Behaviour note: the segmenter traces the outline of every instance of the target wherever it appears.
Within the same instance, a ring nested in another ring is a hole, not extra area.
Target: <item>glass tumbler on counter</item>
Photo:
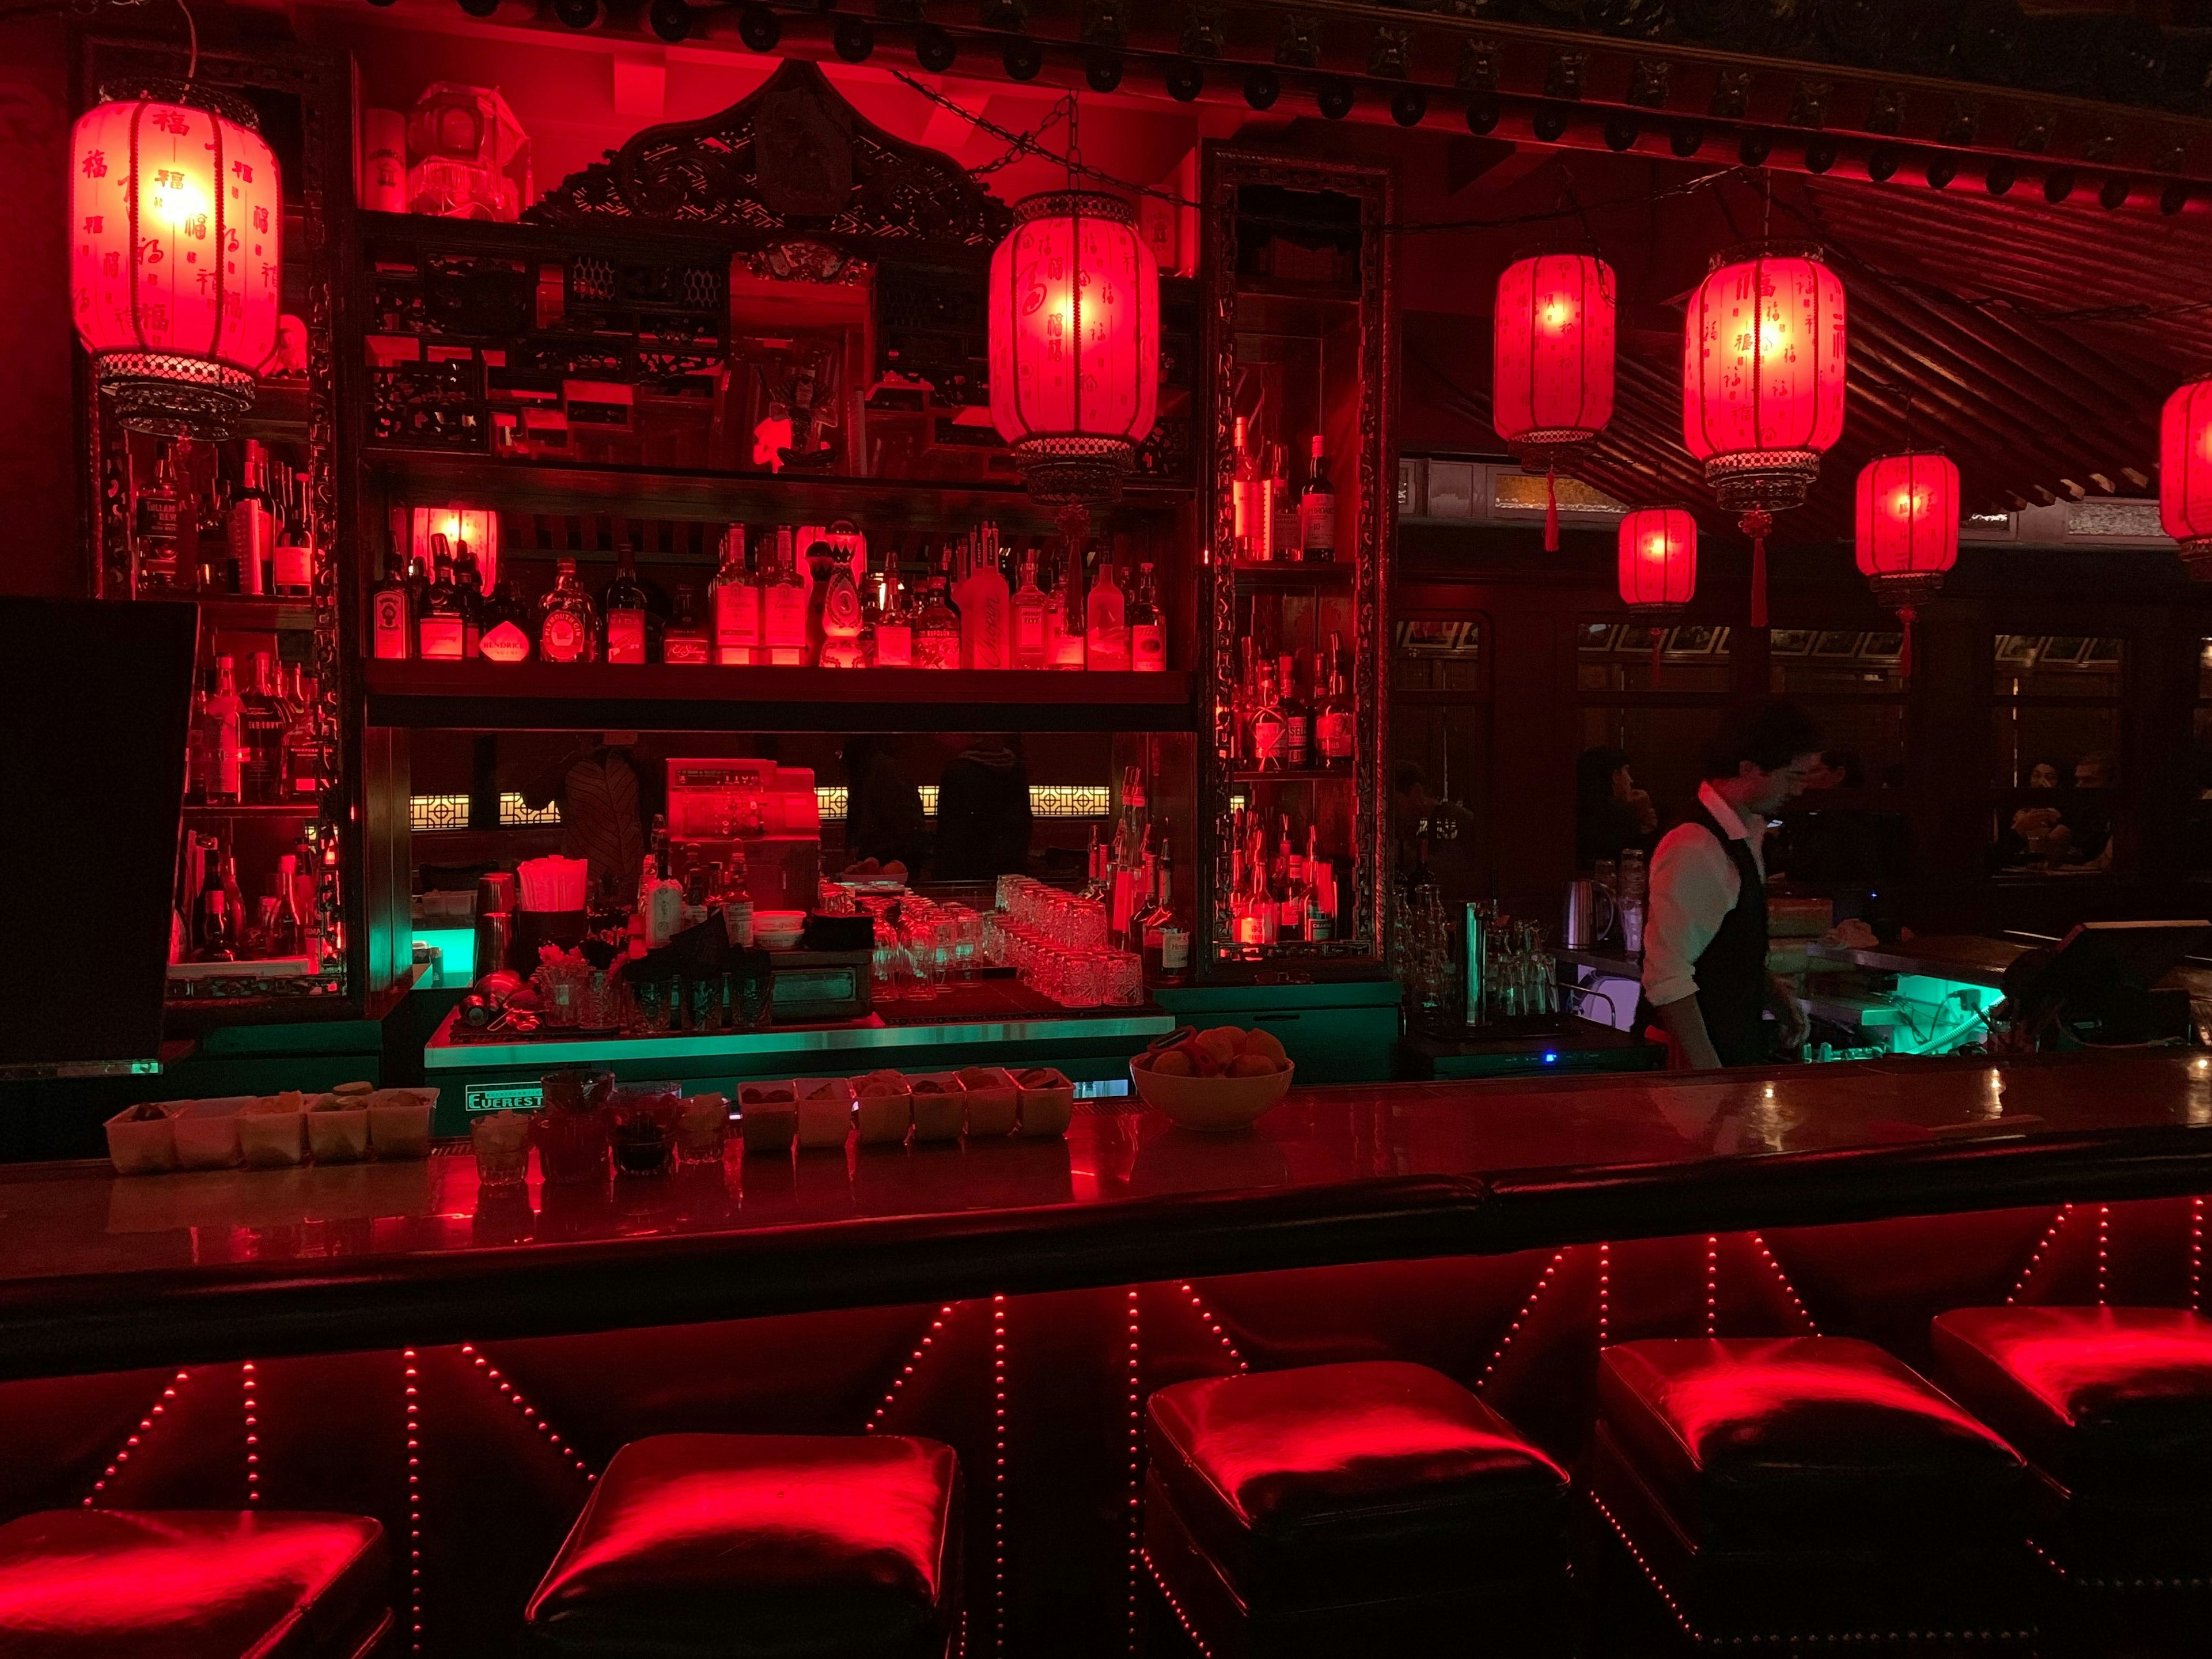
[[[617,1176],[654,1176],[666,1173],[674,1157],[681,1103],[679,1085],[671,1083],[622,1087],[616,1091],[610,1114],[611,1121],[610,1139]]]
[[[727,1098],[717,1092],[684,1097],[677,1115],[676,1157],[680,1165],[720,1164],[723,1160],[729,1125],[729,1112]]]
[[[606,1110],[615,1082],[611,1072],[578,1067],[546,1073],[542,1085],[542,1104],[530,1117],[530,1140],[538,1149],[541,1177],[550,1186],[602,1182],[607,1175],[608,1129]]]
[[[530,1116],[522,1112],[496,1112],[478,1115],[470,1121],[471,1139],[480,1189],[519,1187],[526,1182],[530,1135]]]

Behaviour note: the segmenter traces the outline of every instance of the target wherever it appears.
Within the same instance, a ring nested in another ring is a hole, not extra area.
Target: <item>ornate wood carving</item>
[[[749,248],[802,240],[860,252],[896,245],[990,249],[1011,228],[1012,213],[948,156],[897,139],[868,121],[840,96],[815,64],[788,59],[761,88],[716,116],[647,128],[602,161],[569,176],[522,216],[526,222],[569,229],[617,224],[630,229],[726,233]]]

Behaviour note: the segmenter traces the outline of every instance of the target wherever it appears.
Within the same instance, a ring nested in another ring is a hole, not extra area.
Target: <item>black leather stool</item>
[[[384,1531],[374,1519],[344,1515],[282,1511],[132,1511],[84,1508],[27,1515],[0,1527],[0,1654],[12,1659],[359,1659],[377,1651],[392,1631]]]
[[[2117,1620],[2194,1632],[2202,1643],[2212,1616],[2212,1322],[2191,1311],[2145,1308],[1999,1307],[1955,1310],[1933,1321],[1933,1345],[1945,1379],[1960,1399],[2020,1448],[2041,1478],[2029,1534],[2061,1585],[2071,1618],[2100,1627]]]
[[[1595,1506],[1685,1632],[1701,1645],[2026,1640],[2033,1636],[2035,1567],[2024,1540],[2029,1474],[2013,1448],[1900,1362],[1871,1344],[1845,1338],[1647,1340],[1613,1346],[1601,1356],[1598,1417],[1586,1481]]]
[[[1427,1652],[1556,1652],[1567,1640],[1565,1472],[1466,1389],[1438,1372],[1408,1363],[1364,1362],[1200,1380],[1159,1389],[1149,1400],[1150,1468],[1144,1500],[1145,1558],[1182,1627],[1215,1659],[1271,1659],[1370,1653],[1413,1659]]]
[[[958,1624],[960,1477],[955,1452],[935,1441],[890,1436],[786,1437],[682,1434],[649,1437],[623,1447],[611,1462],[530,1601],[526,1616],[537,1651],[599,1659],[942,1659]]]

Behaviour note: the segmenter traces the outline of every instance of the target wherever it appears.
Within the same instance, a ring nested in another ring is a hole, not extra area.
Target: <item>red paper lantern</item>
[[[988,283],[990,407],[996,430],[1012,447],[1033,497],[1047,504],[1079,504],[1114,499],[1155,418],[1158,374],[1158,280],[1156,257],[1138,234],[1133,212],[1116,198],[1073,189],[1030,198],[1016,205],[1016,226],[994,253]]]
[[[1820,457],[1840,436],[1844,421],[1847,335],[1844,288],[1817,248],[1765,246],[1719,255],[1688,306],[1685,335],[1684,439],[1722,505],[1735,512],[1754,545],[1752,625],[1765,626],[1765,541],[1774,512],[1801,505],[1819,471]]]
[[[2161,424],[2160,492],[2163,528],[2180,544],[2181,557],[2193,579],[2212,581],[2212,378],[2189,382],[2173,392],[2164,406]]]
[[[1611,269],[1591,254],[1542,254],[1516,260],[1500,276],[1493,307],[1493,425],[1525,468],[1544,467],[1547,475],[1547,551],[1558,550],[1558,515],[1550,477],[1609,423],[1614,401],[1615,286]]]
[[[1911,674],[1911,637],[1918,605],[1940,589],[1945,574],[1955,565],[1958,545],[1960,483],[1957,466],[1941,453],[1916,453],[1880,457],[1863,468],[1856,481],[1855,544],[1858,570],[1868,578],[1876,600],[1898,611],[1904,632],[1900,673]]]
[[[252,405],[259,369],[277,345],[283,212],[278,167],[247,104],[229,95],[188,82],[150,87],[128,98],[99,104],[78,120],[73,131],[70,216],[73,318],[102,391],[112,398],[126,426],[182,435],[219,438]]]
[[[1697,526],[1689,510],[1680,507],[1644,507],[1629,511],[1620,520],[1618,535],[1620,595],[1632,615],[1660,618],[1680,611],[1694,596],[1697,564]]]

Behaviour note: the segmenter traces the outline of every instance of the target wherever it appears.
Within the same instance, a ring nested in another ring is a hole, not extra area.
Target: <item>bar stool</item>
[[[2020,1448],[2040,1477],[2029,1537],[2062,1587],[2061,1616],[2100,1627],[2124,1622],[2144,1632],[2192,1631],[2200,1642],[2212,1604],[2212,1322],[2191,1311],[2157,1308],[2006,1307],[1956,1310],[1933,1321],[1932,1342],[1944,1378],[1960,1400]]]
[[[1198,1380],[1155,1391],[1148,1403],[1149,1471],[1143,1500],[1144,1557],[1171,1612],[1202,1650],[1218,1659],[1468,1651],[1476,1631],[1504,1653],[1550,1652],[1566,1641],[1565,1472],[1451,1378],[1415,1364],[1364,1362]]]
[[[938,1442],[892,1436],[801,1437],[673,1434],[633,1441],[617,1453],[530,1601],[525,1618],[537,1652],[602,1659],[685,1659],[693,1654],[726,1659],[942,1659],[958,1623],[960,1476],[955,1452]]]
[[[362,1659],[377,1650],[392,1629],[384,1531],[374,1519],[337,1514],[277,1511],[135,1511],[84,1508],[28,1514],[0,1527],[0,1653],[12,1659]]]
[[[2023,1541],[2029,1475],[2014,1449],[1907,1367],[1875,1346],[1847,1338],[1638,1340],[1607,1347],[1600,1358],[1598,1414],[1586,1481],[1594,1506],[1686,1634],[1699,1645],[2028,1640],[2033,1636],[2033,1565]]]

